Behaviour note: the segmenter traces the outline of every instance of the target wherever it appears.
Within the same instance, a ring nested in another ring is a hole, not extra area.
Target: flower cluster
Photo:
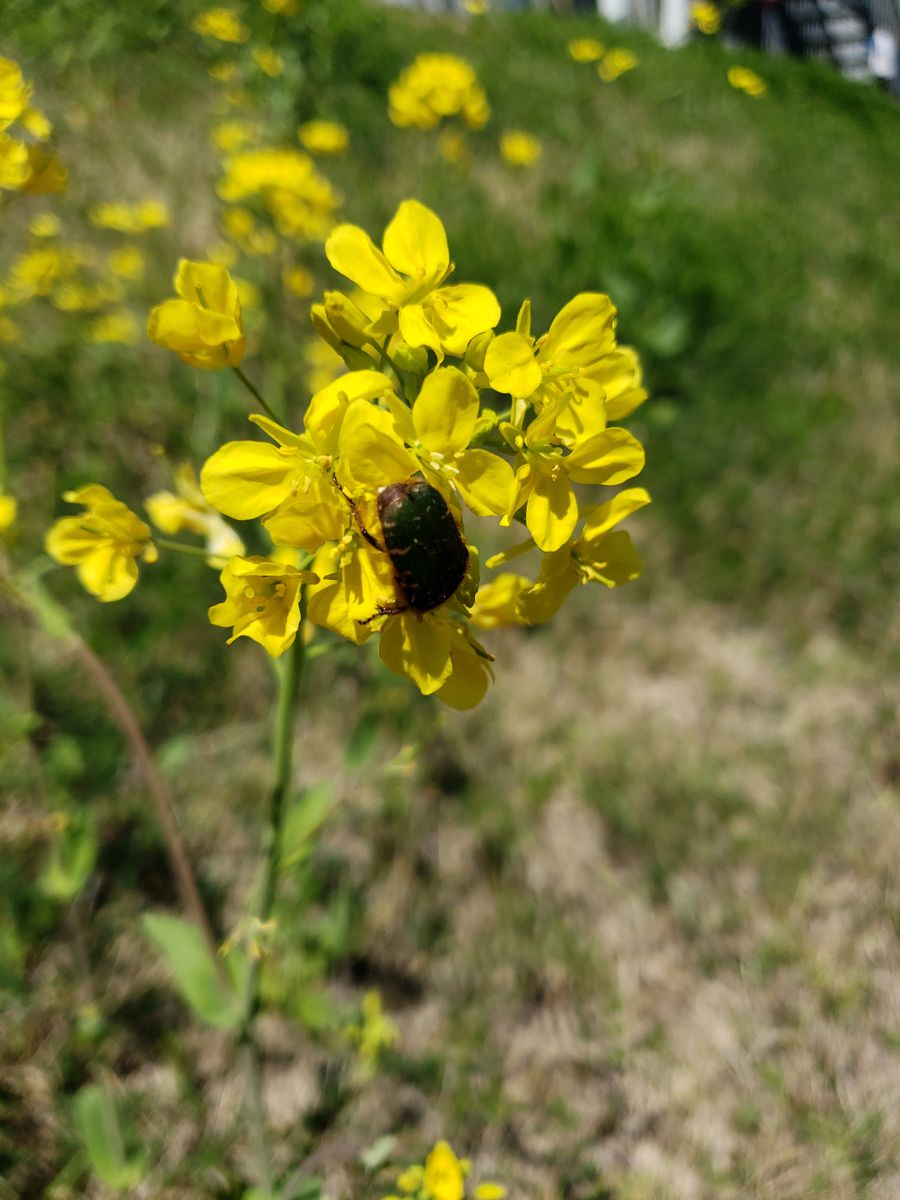
[[[638,58],[632,51],[620,47],[608,49],[598,40],[588,37],[571,39],[567,46],[569,56],[576,62],[583,64],[596,64],[596,72],[604,83],[612,82],[626,72],[635,68],[638,64]]]
[[[711,37],[719,31],[721,24],[721,15],[717,6],[709,0],[697,0],[691,6],[690,13],[692,22],[699,32]]]
[[[282,654],[297,637],[303,612],[310,623],[360,645],[375,636],[384,665],[455,708],[477,705],[492,678],[491,657],[474,635],[477,628],[543,623],[577,585],[597,581],[610,588],[638,577],[642,566],[620,521],[650,500],[644,489],[635,487],[584,505],[583,486],[619,486],[639,474],[645,458],[640,442],[618,424],[646,399],[636,354],[615,341],[615,307],[602,293],[582,293],[564,306],[541,337],[532,334],[530,302],[522,304],[514,330],[497,334],[501,306],[484,285],[449,282],[453,268],[445,229],[437,215],[414,199],[402,202],[377,246],[362,228],[345,224],[334,228],[324,246],[331,265],[357,287],[351,294],[331,291],[312,310],[313,322],[334,360],[348,369],[314,392],[298,431],[258,412],[249,418],[266,440],[235,440],[217,449],[201,469],[199,490],[189,469],[176,476],[177,490],[150,497],[147,510],[164,533],[187,529],[206,538],[209,560],[221,564],[226,600],[210,609],[210,621],[258,641],[272,655]],[[153,309],[148,328],[152,339],[200,368],[238,367],[245,350],[237,286],[224,267],[182,260],[175,276],[176,296]],[[133,586],[138,556],[148,557],[148,528],[101,488],[76,494],[92,504],[90,521],[65,518],[47,544],[59,561],[74,562],[71,530],[90,531],[89,548],[115,557],[119,580],[98,585],[96,570],[83,580],[94,593],[111,600]],[[524,526],[525,537],[487,561],[489,570],[532,553],[539,559],[532,574],[503,572],[492,581],[480,582],[478,549],[463,532],[467,513],[494,520],[500,529]],[[218,514],[240,521],[259,520],[275,549],[268,557],[245,556],[240,541]],[[94,520],[101,492],[118,516]]]
[[[226,158],[224,172],[217,189],[221,198],[231,204],[251,199],[260,199],[269,211],[281,236],[298,239],[322,238],[333,225],[333,213],[342,200],[328,180],[317,171],[312,159],[300,151],[289,148],[262,148],[242,151]]]
[[[68,175],[60,161],[44,147],[52,132],[52,125],[45,115],[29,103],[34,87],[24,79],[20,67],[11,60],[0,57],[0,190],[17,191],[33,194],[63,191]]]
[[[400,1200],[405,1197],[415,1200],[464,1200],[467,1194],[467,1179],[471,1172],[471,1165],[468,1159],[458,1159],[447,1141],[441,1140],[432,1149],[423,1164],[415,1164],[402,1171],[396,1180],[397,1191],[383,1200]],[[504,1200],[506,1189],[500,1184],[485,1181],[477,1184],[470,1194],[476,1200]]]
[[[748,96],[755,98],[763,96],[767,90],[767,85],[761,77],[749,68],[738,66],[732,66],[727,73],[727,78],[730,85],[737,90],[744,92]]]
[[[477,130],[485,125],[490,115],[488,100],[470,63],[453,55],[437,53],[419,54],[391,86],[388,95],[390,120],[399,127],[415,127],[426,130],[436,128],[444,119],[458,117],[468,129]]]

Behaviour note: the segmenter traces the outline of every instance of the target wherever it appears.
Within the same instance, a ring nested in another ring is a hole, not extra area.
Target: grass
[[[261,85],[259,101],[278,134],[315,113],[347,122],[353,152],[326,169],[345,196],[343,215],[377,234],[401,198],[414,193],[443,216],[460,278],[493,285],[509,328],[522,297],[532,296],[538,330],[575,291],[608,289],[620,309],[620,336],[640,349],[653,399],[630,424],[646,444],[653,505],[634,525],[648,568],[640,584],[607,596],[579,590],[555,627],[497,637],[498,687],[477,715],[442,716],[350,646],[318,662],[303,694],[297,784],[329,781],[333,806],[314,853],[285,880],[266,991],[266,1096],[281,1165],[326,1176],[331,1195],[384,1195],[392,1181],[359,1168],[359,1151],[391,1131],[406,1162],[442,1135],[515,1194],[576,1200],[890,1198],[900,1167],[896,1056],[900,822],[896,788],[896,391],[900,354],[892,324],[898,250],[890,231],[900,159],[895,109],[885,97],[803,63],[741,55],[770,85],[758,102],[726,87],[727,52],[710,42],[667,53],[636,31],[600,29],[638,54],[640,67],[608,87],[566,58],[564,42],[597,22],[496,16],[466,25],[350,3],[315,8],[296,47],[305,72]],[[17,632],[0,645],[3,816],[0,820],[0,984],[7,1013],[0,1071],[0,1197],[86,1194],[69,1118],[70,1095],[99,1071],[112,1073],[166,1195],[239,1197],[249,1168],[238,1115],[241,1086],[221,1035],[196,1030],[135,928],[140,912],[174,904],[161,846],[124,748],[71,665],[39,640],[26,669]],[[64,112],[60,144],[71,171],[71,237],[85,228],[76,215],[96,199],[161,195],[179,219],[149,242],[152,262],[135,311],[165,296],[177,255],[202,253],[216,235],[215,164],[206,139],[216,97],[183,3],[112,7],[71,0],[42,11],[11,0],[5,52],[22,57],[49,112]],[[220,588],[195,562],[162,563],[125,604],[100,608],[61,574],[50,585],[115,669],[175,791],[185,832],[222,936],[256,879],[271,679],[252,647],[231,647],[203,619]],[[244,401],[233,379],[191,371],[155,347],[86,347],[74,321],[36,309],[24,343],[3,353],[8,480],[23,505],[22,545],[38,544],[62,488],[100,477],[133,505],[165,482],[153,445],[199,460],[223,439],[244,434]],[[465,53],[488,91],[494,115],[464,171],[441,162],[430,138],[389,127],[385,88],[419,49]],[[306,311],[278,294],[266,263],[241,267],[264,291],[247,368],[296,419],[303,405]],[[69,914],[39,888],[51,812],[94,813],[101,847],[88,889]],[[402,1036],[364,1087],[342,1034],[367,987],[377,987]],[[521,176],[499,164],[496,134],[515,125],[544,139],[541,165]],[[22,246],[24,217],[12,206],[0,237],[5,262]],[[309,251],[322,287],[335,284],[316,249]]]

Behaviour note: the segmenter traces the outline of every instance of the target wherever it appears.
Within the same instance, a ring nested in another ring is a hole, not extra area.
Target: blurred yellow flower
[[[16,519],[17,515],[17,501],[14,496],[0,492],[0,535],[12,526]]]
[[[312,294],[315,287],[315,281],[311,272],[305,267],[298,264],[283,267],[281,274],[282,283],[286,291],[299,298],[305,298]]]
[[[233,81],[237,74],[238,69],[236,63],[229,61],[224,61],[213,65],[208,68],[208,72],[217,82],[228,83]]]
[[[47,553],[57,562],[76,566],[79,579],[85,589],[104,603],[122,598],[132,590],[138,579],[137,558],[147,562],[155,562],[158,554],[152,542],[150,528],[102,485],[90,484],[82,488],[64,493],[63,498],[70,503],[83,505],[85,511],[81,515],[58,519],[48,532],[45,542]]]
[[[0,56],[0,130],[5,129],[19,118],[26,108],[32,91],[32,86],[26,83],[19,66],[12,60]]]
[[[209,369],[239,365],[245,349],[238,288],[226,269],[220,266],[181,259],[174,278],[174,285],[178,298],[166,301],[152,310],[148,323],[148,336],[156,343],[174,351],[187,363]]]
[[[49,295],[60,282],[70,279],[76,274],[79,266],[79,257],[72,249],[57,243],[48,245],[42,245],[17,257],[11,265],[6,282],[12,294],[19,300],[30,297]]]
[[[326,120],[311,120],[298,127],[297,136],[306,149],[313,153],[325,155],[332,155],[339,154],[345,151],[349,142],[349,135],[347,130],[344,126],[337,122]]]
[[[500,138],[500,149],[502,157],[509,165],[527,167],[534,165],[540,159],[542,152],[542,146],[540,140],[524,130],[508,130],[501,133]]]
[[[46,212],[35,215],[29,223],[28,232],[33,236],[43,238],[49,238],[57,236],[61,229],[61,221],[56,214]]]
[[[226,600],[209,608],[209,620],[215,626],[234,627],[228,645],[243,635],[259,642],[270,656],[278,657],[293,644],[300,624],[300,588],[302,583],[315,580],[315,576],[299,570],[292,565],[256,556],[247,558],[235,555],[225,566],[220,577],[226,596]]]
[[[471,15],[483,15],[489,11],[490,5],[490,0],[463,0],[463,7],[466,12]]]
[[[253,60],[261,71],[268,76],[273,78],[281,75],[284,69],[284,60],[277,52],[266,48],[257,48],[252,51]]]
[[[399,1037],[399,1032],[394,1022],[384,1013],[380,993],[374,988],[365,993],[362,1003],[362,1014],[360,1022],[351,1024],[347,1029],[347,1036],[357,1047],[365,1077],[373,1075],[382,1051],[394,1045]]]
[[[718,32],[721,24],[721,17],[717,6],[707,0],[699,0],[691,5],[690,15],[693,23],[702,34],[713,35]]]
[[[340,198],[327,179],[318,172],[312,160],[300,151],[288,149],[262,148],[243,152],[227,158],[225,172],[217,187],[220,197],[229,202],[237,202],[255,196],[261,196],[272,214],[279,234],[286,237],[316,238],[324,236],[332,226],[334,209],[340,204]]]
[[[293,15],[298,9],[298,5],[297,0],[262,0],[262,7],[269,12],[276,14],[287,15]]]
[[[148,229],[162,227],[168,224],[169,214],[167,206],[156,200],[146,200],[133,205],[122,202],[108,202],[95,206],[88,211],[88,218],[94,225],[121,233],[133,235],[143,233]]]
[[[188,463],[181,463],[174,473],[176,493],[166,490],[155,493],[145,500],[145,507],[154,525],[164,534],[173,534],[186,530],[204,536],[210,565],[222,568],[231,557],[244,555],[244,545],[240,537],[206,501],[200,489],[193,467]]]
[[[579,63],[588,63],[597,61],[603,56],[605,48],[601,42],[591,37],[581,37],[570,40],[567,46],[568,53],[573,60]]]
[[[459,1161],[447,1141],[439,1141],[426,1158],[423,1182],[425,1191],[435,1200],[462,1200],[464,1192],[464,1174]]]
[[[4,132],[0,132],[0,188],[8,190],[18,190],[22,188],[28,179],[31,171],[27,145],[9,136]]]
[[[191,28],[201,36],[229,43],[240,43],[246,41],[250,35],[249,30],[243,22],[235,8],[223,6],[207,9],[192,20]]]
[[[631,51],[624,48],[616,48],[607,52],[597,67],[597,71],[601,79],[605,82],[612,82],[626,72],[635,68],[638,64],[638,57]]]
[[[234,119],[216,124],[211,130],[211,139],[214,145],[225,154],[230,154],[240,150],[254,139],[254,127],[246,120]]]
[[[27,149],[29,173],[21,189],[27,194],[40,195],[63,192],[68,180],[68,170],[56,155],[49,153],[38,145],[29,145]]]
[[[138,324],[134,316],[129,310],[121,309],[107,313],[90,323],[86,332],[87,341],[98,343],[111,343],[134,344],[138,341],[140,333]]]
[[[144,254],[138,246],[130,245],[125,245],[113,251],[110,255],[108,261],[109,268],[113,275],[123,279],[132,280],[137,280],[143,277],[146,264]]]
[[[490,117],[490,108],[485,94],[471,65],[463,59],[449,54],[425,53],[418,56],[410,66],[405,69],[389,89],[389,115],[392,122],[399,127],[415,126],[424,129],[432,129],[444,118],[459,116],[471,129],[480,129]]]
[[[42,111],[32,108],[27,108],[21,115],[19,119],[23,127],[38,141],[46,141],[52,133],[52,124]]]
[[[731,86],[754,98],[764,95],[767,90],[767,85],[764,80],[749,68],[738,66],[732,66],[727,73],[728,82]]]
[[[459,164],[467,158],[467,142],[465,134],[457,130],[448,129],[441,133],[438,140],[438,150],[442,158],[450,164]]]

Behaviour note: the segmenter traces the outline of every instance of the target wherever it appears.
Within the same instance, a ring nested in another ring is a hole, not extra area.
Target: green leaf
[[[103,1183],[117,1190],[123,1190],[136,1186],[143,1178],[147,1169],[146,1157],[142,1154],[127,1157],[118,1113],[113,1099],[102,1086],[91,1084],[82,1088],[73,1099],[73,1111],[76,1130],[87,1152],[93,1171]]]
[[[219,1029],[236,1028],[242,1019],[242,1007],[238,994],[223,981],[200,932],[195,926],[178,918],[163,914],[147,914],[142,919],[144,930],[162,951],[181,994],[192,1009],[203,1021]]]
[[[286,814],[282,837],[280,864],[282,868],[293,865],[307,856],[311,848],[312,837],[327,817],[332,801],[331,787],[327,781],[321,781],[301,791],[290,806]]]
[[[360,1153],[360,1162],[368,1172],[376,1171],[389,1160],[396,1146],[397,1138],[392,1135],[383,1135]]]
[[[93,818],[87,811],[78,814],[66,815],[66,823],[59,834],[51,844],[38,883],[44,894],[57,901],[66,902],[77,896],[87,881],[96,862],[97,850],[96,826]]]

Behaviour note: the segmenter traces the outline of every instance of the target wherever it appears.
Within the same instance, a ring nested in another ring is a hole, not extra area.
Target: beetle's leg
[[[375,538],[367,529],[362,519],[355,501],[344,491],[337,478],[334,472],[332,478],[334,485],[350,506],[355,521],[364,539],[374,548],[383,553],[387,553],[386,547],[380,544]]]
[[[356,623],[363,625],[369,624],[380,616],[399,615],[410,610],[408,605],[397,605],[383,606],[379,605],[372,616]]]

